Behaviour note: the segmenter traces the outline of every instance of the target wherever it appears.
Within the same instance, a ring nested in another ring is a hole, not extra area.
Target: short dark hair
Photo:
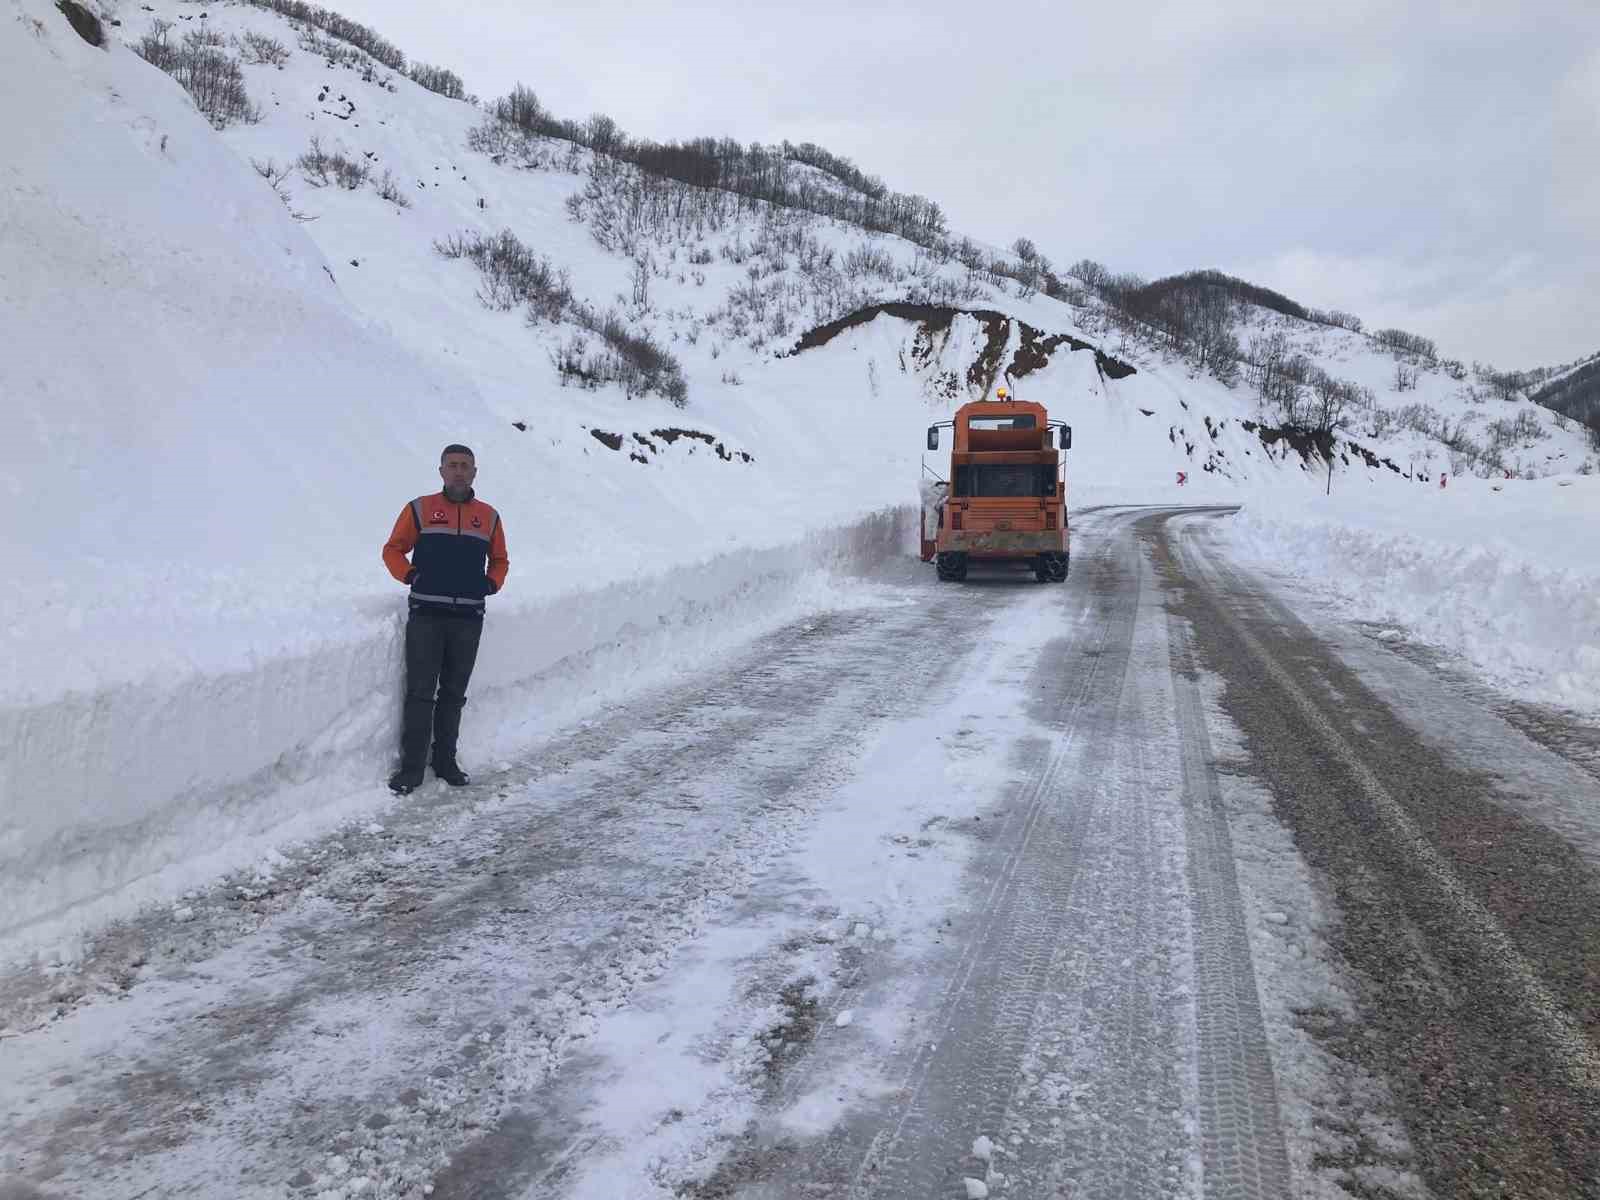
[[[455,443],[446,446],[441,453],[440,463],[442,465],[446,457],[453,453],[464,454],[475,461],[475,456],[470,448],[464,445]]]

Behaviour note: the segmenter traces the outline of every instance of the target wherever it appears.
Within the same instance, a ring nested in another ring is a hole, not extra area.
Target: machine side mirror
[[[1059,445],[1062,450],[1070,450],[1072,446],[1072,431],[1070,426],[1062,425],[1059,430]]]
[[[926,445],[928,450],[937,450],[939,446],[939,431],[937,426],[930,426],[927,431]]]

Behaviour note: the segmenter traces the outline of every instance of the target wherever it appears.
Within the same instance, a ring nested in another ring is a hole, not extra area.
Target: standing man
[[[406,686],[401,739],[401,765],[388,784],[397,795],[406,795],[421,784],[431,742],[431,764],[436,776],[455,788],[471,782],[456,760],[461,711],[480,640],[486,597],[500,591],[509,567],[504,530],[496,510],[476,497],[472,487],[476,472],[474,453],[462,444],[445,446],[439,469],[444,491],[414,499],[403,509],[383,550],[384,564],[397,580],[411,586],[406,634]]]

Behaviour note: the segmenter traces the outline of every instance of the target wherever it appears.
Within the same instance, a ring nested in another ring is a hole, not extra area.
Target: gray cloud
[[[1032,2],[990,7],[936,0],[868,5],[822,0],[802,8],[711,0],[663,7],[602,1],[529,7],[507,0],[478,0],[454,12],[408,0],[336,0],[334,7],[375,27],[414,57],[452,67],[486,99],[525,81],[560,115],[607,112],[633,135],[664,139],[710,134],[748,141],[812,140],[849,157],[893,187],[938,200],[956,230],[1002,245],[1027,234],[1062,266],[1083,255],[1150,276],[1206,265],[1238,272],[1314,306],[1354,310],[1372,325],[1399,324],[1436,339],[1446,354],[1511,367],[1567,360],[1600,348],[1600,70],[1600,7],[1587,0],[1517,4],[1352,2],[1315,6],[1260,0],[1070,6]]]

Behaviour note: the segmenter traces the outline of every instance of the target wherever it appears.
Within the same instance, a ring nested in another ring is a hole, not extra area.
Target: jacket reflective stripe
[[[475,529],[466,529],[458,530],[441,526],[435,526],[431,528],[420,529],[419,536],[441,535],[470,537],[480,539],[486,542],[490,540],[492,535]]]
[[[415,603],[461,612],[482,613],[486,607],[484,598],[491,585],[486,575],[494,538],[491,532],[499,527],[499,515],[492,507],[473,496],[464,502],[454,502],[441,493],[416,497],[411,503],[412,515],[417,524],[415,546],[410,565],[417,572],[412,582],[411,600]]]

